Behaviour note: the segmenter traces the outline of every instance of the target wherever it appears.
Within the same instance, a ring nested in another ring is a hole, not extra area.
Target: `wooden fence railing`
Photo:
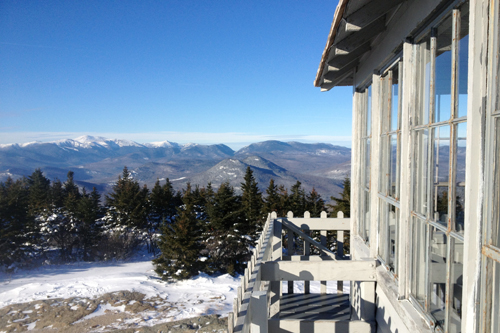
[[[339,213],[337,218],[326,218],[326,212],[322,212],[320,218],[311,218],[307,211],[304,218],[295,218],[290,211],[285,218],[277,218],[275,213],[269,214],[262,233],[243,277],[234,302],[233,309],[228,318],[228,332],[253,332],[268,332],[269,323],[274,320],[273,328],[279,320],[280,302],[282,295],[282,282],[288,281],[288,293],[293,293],[293,281],[304,281],[304,293],[310,293],[310,281],[321,281],[320,293],[326,293],[327,281],[337,281],[337,293],[342,293],[344,281],[371,282],[375,281],[375,260],[367,260],[353,261],[344,255],[344,245],[346,240],[344,232],[350,229],[350,218],[343,218],[343,213]],[[370,332],[374,326],[371,322],[349,321],[330,321],[337,327],[357,328],[361,332]],[[329,243],[327,239],[329,231],[336,231],[336,238]],[[283,241],[287,240],[287,254],[283,255]],[[292,329],[297,324],[292,321],[285,322]],[[311,248],[318,254],[311,254]],[[325,325],[324,321],[316,324]],[[304,321],[298,325],[304,325]]]

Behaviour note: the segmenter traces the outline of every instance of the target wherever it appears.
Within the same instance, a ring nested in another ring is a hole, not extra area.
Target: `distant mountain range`
[[[108,192],[126,165],[136,179],[151,188],[157,179],[164,181],[168,177],[177,189],[181,189],[189,182],[194,185],[206,186],[210,182],[216,187],[226,180],[239,191],[247,165],[251,167],[262,191],[267,187],[271,178],[278,184],[282,184],[289,188],[298,180],[302,183],[304,188],[309,191],[314,187],[326,199],[340,192],[342,180],[350,174],[351,149],[345,147],[322,143],[308,144],[293,142],[268,141],[251,144],[235,152],[225,144],[205,145],[191,143],[183,145],[167,141],[142,144],[126,140],[108,139],[101,137],[84,136],[77,138],[44,143],[38,142],[19,144],[0,144],[0,181],[5,181],[8,177],[17,178],[30,175],[36,168],[41,168],[47,178],[65,180],[69,169],[75,172],[74,178],[79,185],[90,189],[94,186],[104,193]]]

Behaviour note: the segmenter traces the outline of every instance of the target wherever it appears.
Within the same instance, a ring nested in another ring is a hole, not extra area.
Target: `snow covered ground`
[[[122,314],[110,323],[92,331],[104,331],[110,328],[128,328],[132,325],[139,326],[151,326],[168,322],[212,314],[225,316],[232,311],[232,306],[241,278],[228,275],[212,276],[201,274],[189,280],[167,283],[160,280],[154,271],[150,255],[142,253],[127,261],[120,262],[80,263],[44,266],[33,270],[21,270],[12,274],[0,273],[0,309],[14,304],[40,301],[36,304],[31,303],[29,307],[12,310],[5,309],[11,317],[0,330],[20,322],[25,329],[29,329],[46,327],[40,316],[45,310],[41,308],[59,306],[67,311],[65,316],[73,315],[77,317],[77,310],[87,308],[86,312],[73,320],[67,319],[66,325],[75,325],[109,313]],[[119,291],[137,292],[145,295],[144,299],[150,305],[131,311],[137,301],[122,299],[122,295],[113,301],[109,297],[109,293],[113,294]],[[328,282],[327,293],[336,293],[337,282]],[[320,293],[320,282],[311,282],[311,293]],[[294,292],[302,293],[304,289],[303,282],[295,281]],[[344,282],[344,293],[349,293],[349,284]],[[283,291],[287,293],[287,283],[283,283]],[[55,299],[66,299],[55,303]],[[34,313],[39,313],[37,318]],[[36,321],[40,321],[37,327]]]
[[[103,263],[81,263],[47,266],[32,270],[22,270],[12,274],[0,273],[0,308],[17,303],[58,298],[94,298],[107,293],[124,290],[139,292],[146,295],[145,299],[154,298],[157,304],[160,299],[162,304],[158,308],[158,313],[147,312],[149,320],[145,320],[143,324],[149,326],[161,323],[208,314],[216,314],[225,315],[232,311],[233,300],[236,295],[237,288],[240,284],[240,277],[235,278],[227,274],[215,277],[201,274],[189,280],[170,283],[166,283],[160,280],[154,271],[150,255],[138,255],[133,259],[125,262]],[[101,304],[94,312],[86,317],[94,317],[105,313],[105,309],[124,312],[125,307],[113,307],[109,304]]]

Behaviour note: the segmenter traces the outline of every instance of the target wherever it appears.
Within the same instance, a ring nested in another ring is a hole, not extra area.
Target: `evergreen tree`
[[[102,218],[102,209],[100,205],[100,195],[94,186],[92,191],[89,195],[84,188],[83,193],[78,203],[76,217],[80,222],[80,227],[78,231],[78,236],[82,257],[84,261],[94,260],[97,254],[97,247],[102,238],[102,224],[100,219]]]
[[[215,194],[212,202],[207,203],[207,208],[209,219],[209,226],[210,237],[207,241],[207,248],[209,256],[209,269],[213,272],[228,273],[232,275],[243,272],[246,260],[249,258],[249,241],[241,231],[244,227],[244,223],[245,219],[242,213],[241,206],[241,198],[235,195],[234,188],[227,183],[223,183]]]
[[[310,211],[311,217],[320,217],[321,212],[325,210],[326,210],[325,205],[325,203],[320,194],[316,191],[314,187],[313,188],[310,193],[307,194],[306,199],[306,211]]]
[[[301,186],[301,182],[297,181],[291,188],[291,192],[289,198],[289,205],[290,209],[294,214],[294,216],[298,217],[302,217],[305,210],[305,193]]]
[[[148,246],[148,250],[154,254],[156,254],[157,245],[156,247],[155,236],[160,229],[163,223],[169,223],[173,222],[176,211],[176,206],[178,206],[178,200],[168,177],[164,186],[160,186],[160,181],[157,180],[149,196],[150,210],[149,210],[147,230]]]
[[[272,212],[278,212],[278,211],[280,204],[280,197],[278,192],[278,188],[275,184],[274,179],[270,179],[269,185],[266,190],[266,197],[264,198],[263,211],[266,215]]]
[[[31,245],[27,236],[27,232],[28,226],[32,224],[31,218],[28,213],[29,197],[28,183],[25,178],[14,181],[9,177],[5,183],[0,183],[0,265],[4,266],[9,269],[14,269],[10,266],[18,263],[22,264],[26,263],[32,251]]]
[[[257,233],[257,227],[261,225],[264,221],[262,212],[263,204],[262,195],[260,191],[253,175],[253,172],[248,165],[244,178],[245,182],[241,184],[242,194],[241,201],[243,212],[246,222],[242,232],[245,232],[253,238],[255,238]]]
[[[287,216],[288,211],[292,209],[290,205],[290,198],[288,194],[288,191],[284,185],[279,185],[278,187],[279,201],[279,205],[277,213],[279,214],[277,215],[283,217]]]
[[[117,183],[113,187],[113,192],[106,196],[106,206],[108,207],[107,220],[111,227],[120,227],[127,231],[144,228],[147,222],[148,206],[148,190],[146,186],[141,189],[138,181],[134,180],[126,167],[124,167],[122,175],[118,179]]]
[[[349,177],[346,177],[343,182],[343,190],[341,194],[341,198],[331,196],[331,200],[333,200],[337,203],[334,205],[330,205],[332,204],[327,205],[331,210],[331,216],[336,217],[338,212],[341,211],[344,213],[344,217],[350,217],[350,181]]]
[[[32,216],[36,216],[37,214],[41,212],[48,207],[49,203],[50,180],[45,177],[40,169],[36,169],[31,176],[28,177],[29,193],[29,211]]]
[[[202,265],[200,258],[200,252],[202,248],[200,241],[200,233],[199,222],[196,217],[193,194],[189,183],[183,197],[183,206],[178,208],[178,215],[174,223],[165,223],[162,228],[162,234],[160,238],[159,245],[161,253],[159,257],[153,260],[155,267],[155,271],[161,276],[163,280],[174,279],[187,279],[198,273]]]

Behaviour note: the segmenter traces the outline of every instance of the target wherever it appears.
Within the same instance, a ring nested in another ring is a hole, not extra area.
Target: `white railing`
[[[269,214],[250,261],[248,263],[243,276],[241,286],[238,287],[237,296],[234,300],[233,307],[233,312],[228,315],[228,333],[239,332],[258,332],[258,325],[267,325],[267,312],[269,293],[269,282],[262,282],[260,269],[263,262],[270,261],[272,258],[271,238],[273,234],[274,224],[277,218],[276,213]]]
[[[337,293],[342,293],[343,280],[372,280],[374,263],[365,262],[352,265],[347,262],[342,263],[338,261],[344,259],[344,231],[350,230],[350,219],[345,217],[341,211],[336,218],[327,218],[326,212],[322,212],[320,218],[310,218],[309,212],[305,212],[304,218],[295,218],[290,211],[285,218],[277,218],[276,213],[269,214],[262,233],[244,274],[233,305],[233,312],[228,315],[228,332],[268,332],[268,319],[278,314],[279,318],[280,299],[282,292],[282,281],[288,281],[288,292],[293,294],[293,281],[304,280],[304,292],[309,294],[309,284],[310,280],[321,281],[321,293],[326,293],[326,281],[338,280]],[[327,231],[336,231],[336,254],[327,247]],[[300,274],[294,274],[297,264],[301,266],[301,270],[307,266],[312,278],[302,279]],[[297,238],[303,238],[302,253],[294,253],[294,243]],[[283,231],[287,236],[287,255],[283,257]],[[320,255],[310,255],[311,244],[320,251]],[[319,232],[319,241],[310,237],[313,231]],[[318,260],[321,260],[322,267],[331,269],[317,269]]]

